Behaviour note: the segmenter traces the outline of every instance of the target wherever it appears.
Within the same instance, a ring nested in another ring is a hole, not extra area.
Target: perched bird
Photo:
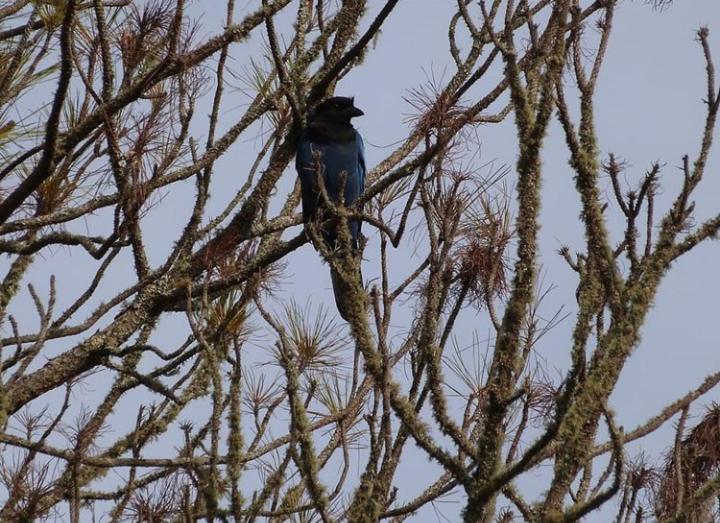
[[[366,170],[363,141],[360,135],[350,122],[352,118],[363,115],[363,111],[354,106],[354,98],[346,97],[332,97],[322,102],[309,114],[307,125],[303,131],[298,144],[296,158],[296,167],[301,185],[303,218],[304,224],[315,217],[322,204],[322,197],[318,183],[318,173],[321,178],[329,198],[335,202],[343,202],[345,206],[351,206],[364,191]],[[341,316],[347,321],[345,302],[345,284],[335,270],[331,269],[331,275],[337,308]],[[337,248],[337,224],[325,223],[322,232],[323,238],[331,249]],[[356,252],[359,248],[361,220],[350,220],[348,224],[353,248]],[[344,182],[344,191],[341,199],[341,191]]]

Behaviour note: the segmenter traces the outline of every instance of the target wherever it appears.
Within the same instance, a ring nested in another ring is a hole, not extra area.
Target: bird
[[[304,225],[315,218],[322,209],[323,202],[318,182],[318,173],[322,180],[328,196],[333,202],[351,206],[365,190],[366,168],[363,139],[351,123],[351,119],[365,114],[354,105],[354,97],[334,96],[323,101],[309,112],[306,124],[299,137],[296,155],[296,169],[300,180],[303,218]],[[348,322],[346,304],[346,285],[335,269],[331,268],[331,277],[337,309],[343,319]],[[323,239],[332,251],[337,248],[337,222],[324,224],[322,231]],[[358,253],[362,220],[349,220],[348,224],[353,252]],[[344,184],[343,199],[340,193]],[[358,275],[362,286],[362,274]]]

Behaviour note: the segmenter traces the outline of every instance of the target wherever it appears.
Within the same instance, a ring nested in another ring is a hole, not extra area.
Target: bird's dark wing
[[[359,192],[358,197],[363,194],[365,189],[366,173],[367,170],[366,167],[364,145],[363,140],[359,132],[355,131],[356,139],[356,143],[358,159],[358,168],[359,188]],[[358,232],[360,231],[362,224],[361,220],[358,224]]]
[[[364,193],[365,187],[366,170],[365,153],[363,140],[360,134],[356,130],[356,143],[358,155],[358,159],[360,183],[360,194]]]

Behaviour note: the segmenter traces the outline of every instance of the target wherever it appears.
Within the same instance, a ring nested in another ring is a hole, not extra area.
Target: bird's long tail
[[[331,268],[331,277],[334,295],[337,308],[340,315],[345,321],[349,321],[347,313],[349,296],[348,295],[348,285],[335,269]],[[358,276],[361,287],[363,286],[363,281],[361,269],[358,266],[357,276]]]

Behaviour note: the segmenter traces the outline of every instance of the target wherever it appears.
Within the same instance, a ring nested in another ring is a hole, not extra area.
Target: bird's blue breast
[[[296,168],[301,181],[303,212],[305,221],[314,215],[321,201],[320,192],[317,184],[319,172],[329,197],[336,202],[341,202],[341,191],[344,182],[343,203],[350,207],[364,191],[365,181],[365,172],[364,149],[362,139],[357,131],[353,131],[354,139],[341,141],[313,141],[304,133],[298,144],[296,160]],[[358,220],[350,220],[349,225],[354,244],[357,245],[362,222]],[[329,234],[328,239],[334,244],[334,234]]]
[[[364,173],[360,163],[360,155],[357,142],[339,143],[322,143],[312,142],[308,139],[302,139],[298,151],[298,171],[303,183],[315,187],[318,166],[329,197],[339,203],[342,184],[342,174],[345,173],[344,205],[351,205],[360,195],[364,181]]]

